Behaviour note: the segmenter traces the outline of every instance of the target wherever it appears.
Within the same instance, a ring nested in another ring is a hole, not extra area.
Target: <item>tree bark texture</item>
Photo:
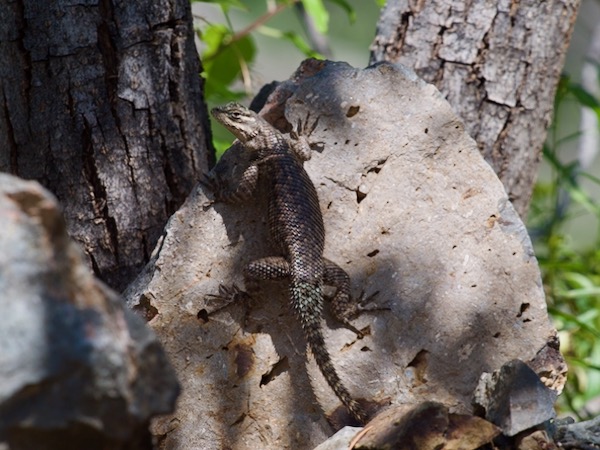
[[[209,144],[207,112],[202,100],[200,65],[194,45],[189,0],[151,1],[86,0],[82,2],[21,0],[17,1],[0,0],[0,170],[39,181],[56,195],[63,206],[70,234],[83,246],[95,273],[114,287],[121,289],[146,262],[168,218],[184,200],[198,176],[212,164]]]
[[[523,218],[527,211],[548,126],[552,116],[554,95],[563,65],[580,0],[521,0],[482,0],[478,1],[450,0],[388,0],[378,23],[377,35],[372,46],[371,62],[385,61],[398,62],[414,69],[421,77],[437,86],[466,124],[467,131],[477,142],[481,153],[498,175],[517,210]]]

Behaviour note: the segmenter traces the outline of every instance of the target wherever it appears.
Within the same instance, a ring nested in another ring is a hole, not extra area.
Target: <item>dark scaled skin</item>
[[[259,280],[289,279],[289,293],[293,308],[300,321],[310,348],[321,371],[329,385],[358,423],[365,423],[367,418],[360,405],[350,395],[337,374],[325,344],[321,326],[324,284],[335,286],[337,290],[331,305],[332,314],[340,321],[353,330],[357,331],[349,322],[349,318],[357,314],[357,306],[350,298],[350,281],[346,272],[334,263],[323,258],[325,231],[316,189],[303,167],[302,161],[310,158],[310,150],[302,138],[292,142],[257,114],[236,103],[212,109],[213,116],[236,136],[246,149],[255,155],[254,163],[245,171],[243,177],[233,189],[220,188],[221,183],[215,183],[215,197],[220,201],[235,203],[247,200],[253,195],[260,175],[268,185],[268,220],[271,237],[282,255],[263,258],[253,261],[246,266],[244,273],[247,289]]]

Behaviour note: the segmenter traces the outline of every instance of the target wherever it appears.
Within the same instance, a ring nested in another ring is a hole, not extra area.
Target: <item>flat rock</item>
[[[490,442],[500,434],[500,429],[483,419],[479,417],[449,413],[448,408],[440,403],[428,401],[415,406],[405,406],[389,408],[370,422],[369,427],[365,429],[356,444],[356,449],[435,450],[458,450],[477,449]]]
[[[324,321],[327,343],[341,377],[354,396],[371,402],[372,410],[384,405],[416,405],[431,399],[444,404],[451,413],[471,413],[471,396],[482,372],[492,372],[512,359],[533,360],[556,335],[549,321],[538,267],[526,229],[508,199],[500,181],[478,152],[477,147],[440,93],[406,68],[385,63],[360,70],[346,64],[309,60],[272,92],[261,113],[286,132],[301,119],[310,125],[320,118],[309,140],[323,144],[305,165],[318,190],[327,233],[325,256],[341,265],[352,277],[354,294],[379,292],[375,302],[391,310],[364,314],[353,323],[366,334],[362,339],[328,319]],[[247,305],[235,304],[214,313],[218,306],[205,296],[217,293],[220,285],[242,284],[241,269],[250,259],[270,255],[263,202],[238,206],[210,204],[211,194],[200,186],[171,219],[152,262],[128,292],[128,304],[152,317],[150,323],[168,350],[184,388],[176,413],[155,423],[154,433],[160,435],[165,449],[254,449],[313,448],[344,423],[338,414],[340,405],[310,358],[306,359],[305,342],[281,286],[265,286],[262,296]],[[214,169],[223,174],[239,172],[245,165],[244,152],[235,146]],[[546,367],[548,383],[560,389],[559,368]]]

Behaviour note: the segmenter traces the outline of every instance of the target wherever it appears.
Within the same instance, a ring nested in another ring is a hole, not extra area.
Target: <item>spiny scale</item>
[[[367,417],[361,407],[350,395],[337,374],[325,344],[321,326],[323,299],[322,289],[324,281],[331,285],[340,281],[335,298],[340,312],[350,301],[348,276],[338,265],[323,259],[324,237],[324,226],[316,190],[300,160],[302,153],[294,151],[286,138],[276,129],[255,113],[235,102],[212,110],[214,117],[230,130],[256,159],[246,171],[236,188],[215,192],[217,199],[232,202],[243,200],[254,191],[259,176],[267,181],[269,194],[268,219],[271,236],[282,255],[269,257],[250,262],[245,269],[246,289],[258,280],[285,278],[290,280],[289,292],[292,305],[300,321],[310,348],[323,375],[334,392],[357,421],[364,423]],[[340,319],[347,324],[348,318],[341,314]]]

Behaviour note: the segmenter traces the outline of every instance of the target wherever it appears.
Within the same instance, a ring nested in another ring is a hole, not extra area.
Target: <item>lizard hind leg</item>
[[[285,258],[273,256],[255,260],[246,265],[243,271],[244,281],[244,291],[235,284],[228,286],[220,284],[218,294],[207,294],[205,297],[209,304],[215,305],[215,308],[208,315],[214,315],[233,304],[242,302],[247,305],[255,296],[259,290],[260,281],[267,280],[275,280],[288,277],[290,269],[289,264]]]
[[[252,296],[259,292],[260,288],[260,282],[270,280],[279,280],[289,278],[291,269],[289,263],[284,257],[276,256],[272,256],[254,260],[247,264],[244,268],[243,272],[245,288],[248,293]]]
[[[224,285],[220,285],[219,290],[219,294],[208,294],[207,297],[214,300],[220,300],[228,304],[218,309],[221,309],[231,303],[241,300],[248,301],[259,291],[259,282],[265,280],[274,280],[287,277],[289,273],[289,263],[282,257],[267,257],[252,261],[244,267],[243,273],[244,279],[244,290],[240,289],[235,283],[230,288]]]
[[[211,316],[217,314],[231,305],[242,302],[244,303],[248,303],[250,299],[250,295],[246,292],[242,290],[235,284],[228,286],[220,284],[218,294],[206,294],[205,298],[207,305],[215,306],[208,315]]]
[[[368,296],[362,292],[358,299],[352,298],[350,290],[350,277],[342,268],[335,263],[323,257],[324,265],[324,284],[335,287],[336,291],[330,301],[329,309],[334,318],[345,327],[354,332],[358,338],[362,338],[364,334],[352,324],[351,320],[357,317],[363,312],[385,310],[390,308],[366,307],[364,305],[369,303],[378,295],[378,291]]]
[[[257,282],[265,280],[275,280],[287,278],[290,274],[290,264],[284,257],[276,256],[272,256],[255,260],[246,265],[244,269],[244,278],[246,285],[246,287],[251,289],[256,286]]]

